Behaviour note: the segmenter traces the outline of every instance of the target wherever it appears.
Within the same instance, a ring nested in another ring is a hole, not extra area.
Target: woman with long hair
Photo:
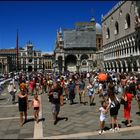
[[[118,102],[120,102],[116,95],[115,94],[113,89],[109,89],[108,92],[108,97],[109,103],[107,107],[107,111],[108,110],[110,109],[111,123],[111,129],[110,130],[114,132],[116,131],[114,130],[119,130],[118,120],[117,119],[118,113],[119,107],[118,109],[118,104],[121,104]],[[114,126],[116,123],[116,128],[114,128]]]

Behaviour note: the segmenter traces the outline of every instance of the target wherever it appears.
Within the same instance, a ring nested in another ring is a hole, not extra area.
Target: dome
[[[102,34],[102,28],[100,24],[98,23],[96,23],[96,34]]]
[[[90,22],[95,22],[95,20],[93,16],[90,20]]]

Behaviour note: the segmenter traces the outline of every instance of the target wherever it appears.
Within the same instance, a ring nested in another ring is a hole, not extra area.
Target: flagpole
[[[18,64],[19,66],[18,61],[19,63],[18,51],[19,47],[18,49],[18,31],[17,29],[17,33],[16,44],[16,49],[17,61],[16,71],[18,72]]]

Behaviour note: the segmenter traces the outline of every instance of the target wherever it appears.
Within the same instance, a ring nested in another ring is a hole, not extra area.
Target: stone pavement
[[[127,139],[132,138],[139,138],[140,124],[140,116],[135,113],[138,111],[138,108],[136,100],[133,100],[132,105],[131,117],[132,119],[132,127],[126,128],[126,126],[121,122],[125,119],[123,119],[123,106],[121,106],[119,113],[118,120],[121,127],[120,132],[115,132],[115,133],[107,131],[102,135],[98,135],[99,125],[99,114],[101,113],[97,112],[97,110],[100,106],[99,99],[97,95],[95,101],[96,105],[94,106],[90,106],[88,102],[87,105],[80,104],[79,102],[78,93],[76,96],[75,100],[76,104],[72,105],[69,105],[69,101],[64,101],[67,103],[63,105],[65,106],[61,106],[61,110],[59,116],[62,119],[55,125],[53,124],[53,120],[51,110],[51,104],[48,100],[48,98],[47,94],[42,94],[44,95],[40,95],[42,105],[42,109],[40,113],[40,121],[38,124],[34,122],[33,115],[33,110],[31,107],[28,111],[28,122],[24,124],[22,128],[20,126],[19,119],[18,104],[12,105],[10,101],[6,104],[0,104],[0,138],[3,139],[25,139],[27,138],[56,139],[91,139],[96,138],[96,139],[121,138]],[[107,129],[110,128],[110,119],[109,114],[108,112],[108,117],[105,125]],[[63,117],[68,117],[68,120],[63,119]],[[29,96],[30,101],[33,97],[34,96]],[[88,101],[88,97],[86,97],[87,102]],[[1,103],[1,99],[0,102]]]

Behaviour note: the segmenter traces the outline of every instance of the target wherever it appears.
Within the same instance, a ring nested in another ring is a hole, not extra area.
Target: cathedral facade
[[[57,31],[57,38],[56,38],[54,54],[55,59],[54,64],[54,71],[57,72],[71,71],[76,72],[88,71],[92,71],[97,67],[96,54],[96,50],[101,47],[102,39],[101,26],[97,23],[95,21],[93,17],[90,22],[80,22],[76,23],[76,25],[74,29],[64,29],[63,32],[61,28],[60,31]],[[98,33],[98,37],[97,35]],[[97,42],[98,40],[98,44]]]

